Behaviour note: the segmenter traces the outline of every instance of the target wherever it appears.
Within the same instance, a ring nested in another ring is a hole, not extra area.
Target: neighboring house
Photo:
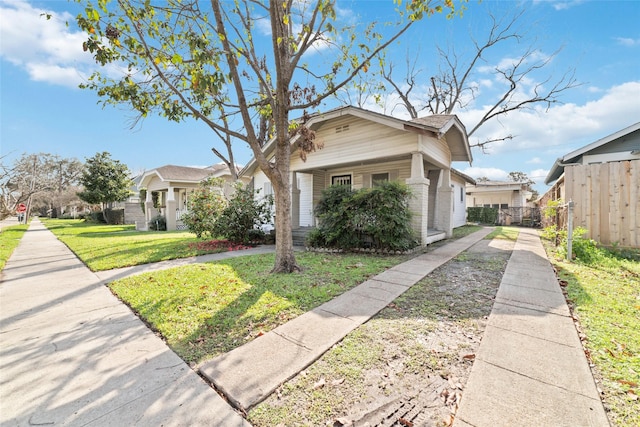
[[[574,227],[581,226],[587,229],[587,236],[605,245],[617,244],[626,247],[640,247],[640,121],[630,126],[565,155],[556,160],[545,180],[546,184],[555,183],[539,200],[542,208],[551,200],[573,201],[574,205],[573,218]]]
[[[230,195],[233,190],[234,179],[228,167],[223,164],[217,164],[206,168],[201,168],[167,165],[145,172],[141,177],[138,189],[146,189],[145,212],[145,224],[138,224],[138,228],[145,229],[148,222],[157,215],[161,215],[166,218],[167,230],[186,229],[180,218],[189,210],[189,194],[196,189],[201,181],[209,177],[222,177],[226,182],[224,189],[225,195]]]
[[[291,168],[292,178],[292,229],[315,226],[314,208],[321,198],[323,190],[332,185],[348,185],[355,189],[375,186],[376,182],[397,180],[406,183],[411,189],[414,195],[410,203],[412,214],[412,225],[423,245],[451,236],[453,227],[464,224],[464,184],[472,179],[452,170],[451,161],[471,162],[472,158],[465,128],[455,115],[436,115],[414,120],[404,120],[349,106],[310,116],[305,125],[316,132],[316,140],[323,144],[324,148],[309,155],[306,161],[302,161],[292,140]],[[272,185],[253,159],[240,174],[252,180],[254,188],[263,190],[262,194],[272,194]],[[263,147],[268,158],[274,154],[274,139]]]
[[[145,214],[142,208],[140,197],[139,185],[142,178],[142,174],[132,178],[132,185],[130,188],[130,196],[125,200],[120,202],[114,203],[113,207],[114,209],[119,208],[124,209],[124,224],[130,224],[145,223]]]
[[[529,189],[528,184],[510,181],[481,181],[474,184],[467,184],[466,192],[468,196],[467,201],[467,207],[484,207],[499,208],[499,214],[498,223],[503,224],[520,224],[525,223],[527,226],[536,221],[537,217],[528,204],[533,194]]]

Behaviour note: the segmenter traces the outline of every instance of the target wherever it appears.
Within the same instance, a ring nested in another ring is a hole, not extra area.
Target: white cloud
[[[538,164],[543,163],[542,159],[539,157],[533,157],[533,158],[527,161],[526,162],[526,163],[531,164]]]
[[[585,0],[576,0],[562,1],[550,0],[550,3],[552,3],[552,7],[556,10],[566,10],[572,7],[582,4]]]
[[[95,66],[91,56],[82,51],[82,42],[85,37],[81,32],[71,30],[66,26],[66,22],[72,22],[74,18],[68,12],[58,13],[33,7],[24,1],[16,1],[2,4],[0,8],[1,23],[0,28],[0,38],[2,42],[0,49],[0,55],[5,59],[13,64],[26,70],[30,77],[34,80],[75,87],[88,75]],[[51,14],[51,19],[47,20],[42,14]]]
[[[520,110],[512,112],[496,120],[489,121],[473,135],[470,142],[475,143],[508,135],[513,135],[515,139],[491,144],[488,149],[489,153],[500,153],[530,149],[543,150],[556,146],[567,146],[573,144],[576,148],[589,143],[638,121],[640,114],[640,81],[632,81],[610,88],[599,98],[581,105],[571,103],[553,106],[547,110],[541,106],[528,110]],[[468,129],[479,120],[488,106],[484,108],[457,113]]]
[[[490,167],[468,167],[461,171],[467,175],[471,176],[473,178],[480,178],[485,177],[491,180],[496,181],[500,181],[507,180],[508,176],[508,172],[498,168]]]
[[[640,46],[640,39],[625,38],[621,37],[617,37],[615,40],[620,44],[624,46],[632,47],[636,46]]]
[[[549,172],[549,169],[535,169],[530,171],[527,175],[529,178],[538,184],[542,184],[544,181]]]

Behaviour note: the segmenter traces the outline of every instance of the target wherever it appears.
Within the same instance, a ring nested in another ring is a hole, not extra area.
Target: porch
[[[397,181],[405,183],[410,187],[413,196],[409,202],[409,207],[412,213],[412,226],[420,242],[424,246],[451,236],[453,228],[453,216],[452,207],[454,203],[451,169],[421,152],[415,152],[380,161],[379,159],[366,162],[350,163],[319,169],[301,169],[292,172],[292,226],[294,233],[294,244],[303,245],[308,233],[317,223],[313,210],[322,198],[322,192],[331,185],[346,185],[355,189],[375,187],[379,181]],[[267,184],[264,193],[268,194]]]

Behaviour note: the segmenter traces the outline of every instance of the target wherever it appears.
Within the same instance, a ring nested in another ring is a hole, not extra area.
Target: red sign
[[[24,203],[20,203],[17,208],[16,210],[18,213],[22,213],[26,212],[26,205]]]

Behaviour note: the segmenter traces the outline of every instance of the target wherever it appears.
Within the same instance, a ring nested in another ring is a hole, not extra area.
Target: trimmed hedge
[[[498,208],[482,207],[468,207],[467,210],[467,222],[474,222],[484,224],[496,224],[498,217]]]

